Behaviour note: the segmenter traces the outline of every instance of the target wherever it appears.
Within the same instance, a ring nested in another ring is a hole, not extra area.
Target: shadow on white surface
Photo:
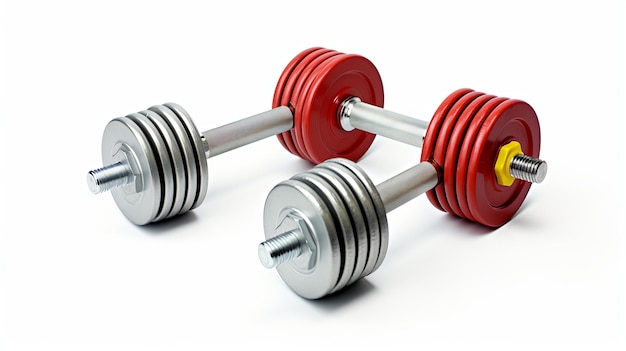
[[[180,215],[161,221],[143,226],[140,227],[143,231],[149,234],[153,235],[170,234],[174,233],[178,230],[197,221],[199,217],[192,211],[187,212],[187,213]]]
[[[366,279],[360,279],[353,284],[331,295],[325,296],[324,298],[316,300],[308,300],[310,304],[324,312],[335,312],[340,309],[360,300],[360,299],[373,292],[377,288],[365,278]]]

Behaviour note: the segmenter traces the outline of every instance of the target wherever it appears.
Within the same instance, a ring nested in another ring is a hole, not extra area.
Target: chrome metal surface
[[[340,116],[340,123],[342,127],[345,131],[351,131],[356,128],[351,124],[350,116],[351,118],[352,111],[355,104],[361,102],[361,99],[357,97],[351,97],[343,102],[341,105]]]
[[[290,109],[284,105],[265,112],[231,123],[202,133],[208,144],[208,157],[213,157],[236,148],[240,147],[289,130],[293,127],[293,115]]]
[[[548,166],[546,161],[519,153],[518,155],[514,156],[510,164],[510,173],[514,178],[534,183],[541,183],[546,177]]]
[[[158,198],[148,194],[156,202],[148,206],[145,201],[140,202],[149,208],[159,205],[157,212],[153,219],[145,223],[145,218],[131,220],[135,223],[140,222],[144,224],[184,213],[199,206],[206,196],[208,185],[208,175],[207,158],[211,157],[250,143],[292,129],[293,117],[289,107],[280,107],[200,134],[188,113],[177,104],[168,103],[163,105],[156,105],[138,113],[134,113],[123,118],[130,120],[144,136],[134,135],[130,143],[134,146],[133,157],[152,160],[153,165],[148,170],[157,175],[160,183],[160,193]],[[131,162],[125,160],[126,150],[122,148],[118,155],[119,160],[87,173],[87,181],[90,191],[96,194],[125,187],[127,195],[132,187],[136,187],[138,193],[142,191],[144,178],[149,181],[156,179],[150,174],[143,176],[144,168],[137,166],[134,171]],[[108,130],[106,137],[108,143],[126,144],[128,133],[115,136]],[[140,146],[136,139],[141,139],[145,146]],[[129,211],[127,206],[121,211]],[[137,193],[133,197],[141,197]],[[116,200],[119,206],[121,200]]]
[[[267,240],[259,245],[259,258],[265,267],[277,266],[279,273],[287,285],[303,297],[316,299],[337,291],[374,271],[384,259],[388,244],[388,230],[384,205],[373,184],[361,169],[354,162],[338,159],[334,159],[325,162],[311,170],[295,176],[273,188],[266,202],[264,217],[265,236]],[[305,242],[300,234],[304,228],[311,234],[312,241],[316,242],[317,260],[307,260],[310,266],[304,266],[296,261],[301,259],[300,247],[305,247]],[[310,225],[297,227],[283,225],[285,215],[275,215],[282,213],[298,212],[303,220]],[[328,265],[334,265],[333,271]]]
[[[200,187],[200,167],[197,163],[197,159],[195,156],[192,140],[185,126],[173,111],[164,105],[156,105],[147,109],[162,117],[168,124],[174,135],[180,148],[185,170],[185,176],[186,182],[184,202],[179,213],[184,213],[192,209],[196,201]]]
[[[354,271],[356,258],[356,248],[355,237],[352,226],[352,220],[348,211],[344,205],[340,197],[330,184],[321,177],[310,172],[303,172],[291,178],[291,179],[300,181],[310,186],[322,199],[328,207],[335,223],[336,230],[335,234],[338,240],[341,260],[339,279],[329,293],[332,293],[341,289],[346,286]]]
[[[340,123],[344,130],[348,131],[357,129],[379,135],[414,146],[421,147],[428,127],[428,122],[423,121],[400,114],[369,104],[363,102],[358,98],[353,97],[343,102],[340,113]]]
[[[94,170],[88,172],[87,179],[88,187],[93,194],[97,194],[108,191],[114,188],[123,186],[133,181],[133,174],[127,162],[119,162]]]
[[[367,189],[355,175],[347,168],[339,164],[331,162],[324,162],[314,168],[321,168],[330,170],[348,185],[353,192],[358,205],[363,214],[367,228],[365,234],[367,237],[367,255],[366,262],[360,277],[366,276],[373,272],[375,266],[379,256],[381,247],[381,229],[378,215],[371,197]]]
[[[165,142],[156,126],[144,115],[136,113],[125,116],[130,119],[139,126],[148,140],[153,151],[157,164],[157,169],[159,173],[161,192],[161,197],[159,206],[159,210],[153,221],[159,221],[167,217],[171,211],[173,203],[175,187],[173,179],[174,177],[171,161]]]
[[[170,127],[166,120],[158,114],[149,110],[145,110],[140,112],[156,125],[164,140],[171,160],[174,186],[174,194],[172,199],[173,203],[170,213],[167,217],[172,217],[180,214],[182,207],[183,207],[186,195],[187,177],[185,167],[185,163],[183,159],[183,154],[173,130]]]
[[[295,259],[277,266],[276,269],[287,285],[299,295],[311,299],[316,299],[327,295],[336,285],[339,278],[341,263],[341,255],[335,222],[328,207],[314,189],[302,182],[295,180],[288,180],[280,183],[271,190],[265,202],[264,215],[264,230],[267,241],[276,236],[303,227],[306,240],[313,243],[315,248],[308,257],[302,254]]]
[[[338,164],[350,170],[365,188],[369,195],[373,204],[373,207],[377,215],[380,229],[380,248],[378,256],[372,272],[376,270],[383,261],[386,255],[388,247],[389,237],[388,223],[384,204],[375,186],[369,177],[361,167],[356,164],[356,163],[346,159],[336,158],[327,161],[329,162]]]
[[[136,181],[111,189],[112,196],[120,210],[131,222],[140,225],[152,222],[158,213],[161,201],[161,182],[156,158],[144,133],[138,125],[127,117],[118,117],[107,124],[103,135],[102,146],[102,158],[105,165],[113,164],[126,161],[137,175]]]
[[[258,245],[258,255],[264,267],[269,268],[273,268],[283,263],[294,260],[302,254],[305,240],[301,230],[295,229],[288,232],[280,234]]]
[[[321,177],[325,180],[332,186],[334,191],[341,197],[343,204],[348,211],[350,216],[355,245],[355,259],[353,271],[349,281],[346,283],[349,285],[361,278],[368,258],[369,245],[367,231],[367,227],[365,222],[364,215],[354,194],[346,182],[342,180],[340,176],[331,170],[317,167],[308,171],[311,173]]]
[[[180,106],[174,103],[166,103],[165,106],[174,112],[179,119],[184,125],[189,137],[192,141],[192,145],[194,152],[198,174],[197,185],[198,183],[198,188],[193,206],[190,208],[192,209],[196,208],[203,202],[207,192],[209,176],[206,155],[208,150],[204,148],[205,144],[201,134],[196,127],[188,113]]]
[[[429,162],[422,162],[376,186],[383,202],[387,213],[392,211],[400,206],[433,188],[438,184],[439,180],[437,171],[433,165]]]

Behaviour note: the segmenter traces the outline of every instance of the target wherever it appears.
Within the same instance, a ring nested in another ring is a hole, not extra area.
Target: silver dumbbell
[[[124,215],[133,223],[142,225],[185,213],[201,204],[205,197],[208,185],[207,159],[250,143],[290,129],[293,123],[292,113],[288,107],[279,107],[257,115],[201,133],[196,128],[187,112],[178,105],[170,103],[155,106],[143,111],[114,119],[105,127],[102,143],[102,157],[105,167],[87,172],[87,180],[90,190],[95,194],[110,190],[116,203]]]
[[[266,240],[257,246],[260,262],[267,268],[275,267],[286,284],[300,296],[310,299],[317,299],[338,291],[375,271],[384,260],[388,245],[388,226],[386,214],[419,195],[431,190],[441,183],[443,176],[436,165],[428,161],[423,162],[376,186],[362,169],[353,162],[345,159],[332,159],[275,186],[268,195],[264,211],[264,229]],[[534,167],[526,167],[521,171],[526,179],[542,180],[545,175],[545,163],[536,162]],[[526,194],[518,194],[522,201]]]

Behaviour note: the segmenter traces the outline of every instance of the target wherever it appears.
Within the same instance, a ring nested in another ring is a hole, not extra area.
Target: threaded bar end
[[[279,235],[265,241],[258,246],[258,252],[259,258],[264,267],[269,268],[273,268],[279,265],[297,258],[302,252],[303,239],[300,233],[296,231],[291,231]]]
[[[90,191],[94,194],[102,193],[127,184],[128,183],[131,172],[130,168],[126,165],[120,162],[94,170],[89,171],[87,175],[87,181]]]
[[[545,179],[547,172],[547,163],[543,160],[525,155],[520,154],[513,157],[510,164],[510,173],[514,178],[534,183],[541,183]]]

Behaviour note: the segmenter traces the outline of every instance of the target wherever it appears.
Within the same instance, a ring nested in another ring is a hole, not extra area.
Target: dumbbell
[[[388,247],[388,226],[386,214],[426,191],[433,206],[458,216],[491,227],[498,227],[509,221],[519,209],[533,182],[542,182],[547,172],[547,163],[539,158],[540,130],[537,117],[533,109],[523,101],[497,97],[462,88],[448,96],[437,110],[428,127],[419,164],[375,186],[365,172],[352,161],[344,159],[331,159],[274,187],[266,199],[263,218],[266,241],[258,245],[258,253],[261,263],[268,268],[275,267],[286,284],[300,296],[310,299],[317,299],[336,292],[375,271],[383,261]]]
[[[207,159],[275,134],[283,146],[293,154],[315,163],[338,157],[355,161],[362,157],[378,134],[418,146],[423,142],[420,133],[428,123],[382,109],[384,97],[382,81],[379,72],[369,60],[361,56],[322,48],[311,48],[299,53],[284,69],[276,86],[271,110],[236,122],[200,133],[189,115],[181,106],[171,103],[154,106],[144,111],[113,119],[105,128],[102,143],[102,156],[105,167],[87,172],[87,179],[90,190],[96,194],[111,190],[115,201],[124,215],[133,223],[143,225],[182,214],[200,205],[205,197],[208,185]]]

